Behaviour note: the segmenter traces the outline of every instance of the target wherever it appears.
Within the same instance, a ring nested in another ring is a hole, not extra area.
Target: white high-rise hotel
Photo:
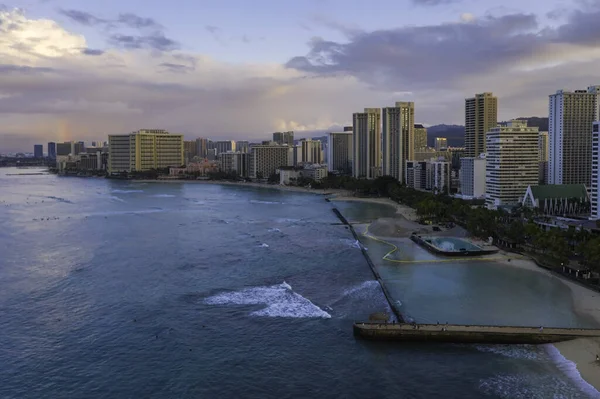
[[[517,204],[526,191],[527,187],[538,185],[539,173],[539,142],[539,132],[537,127],[527,127],[527,121],[519,120],[514,120],[490,130],[486,136],[486,146],[487,150],[486,163],[486,204],[489,209],[496,209],[499,205]]]
[[[352,168],[354,177],[372,179],[381,175],[381,113],[380,108],[365,108],[363,113],[353,113],[353,166]]]
[[[572,91],[558,90],[556,94],[550,95],[549,104],[549,149],[548,172],[548,184],[583,184],[589,187],[591,182],[592,166],[592,123],[599,119],[600,95],[600,86],[591,86],[586,90],[578,90]]]
[[[414,102],[396,102],[395,107],[387,107],[382,109],[382,159],[383,175],[388,176],[392,176],[402,183],[405,181],[405,170],[406,161],[414,159]]]
[[[593,122],[592,131],[592,177],[590,189],[591,191],[591,219],[600,219],[600,205],[599,201],[600,197],[600,168],[599,164],[600,142],[600,121]]]

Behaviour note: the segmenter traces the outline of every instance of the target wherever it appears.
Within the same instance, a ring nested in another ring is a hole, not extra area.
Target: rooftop
[[[531,191],[534,197],[541,200],[546,199],[573,198],[587,198],[588,197],[585,185],[581,184],[565,184],[561,185],[545,185],[531,186]]]

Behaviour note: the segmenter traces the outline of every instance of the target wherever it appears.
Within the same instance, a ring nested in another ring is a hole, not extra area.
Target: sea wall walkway
[[[521,344],[541,344],[559,342],[581,338],[600,337],[600,329],[562,328],[553,328],[506,326],[460,325],[411,324],[403,323],[397,324],[389,323],[354,323],[354,335],[362,338],[372,340],[437,342],[458,343]]]
[[[391,309],[394,314],[399,322],[403,322],[404,318],[395,303],[387,289],[380,275],[372,261],[363,245],[360,245],[360,249],[370,268],[375,278],[379,283],[385,297],[388,302]],[[355,240],[359,241],[359,237],[354,228],[348,221],[335,206],[332,210],[344,225],[346,225],[352,234]]]

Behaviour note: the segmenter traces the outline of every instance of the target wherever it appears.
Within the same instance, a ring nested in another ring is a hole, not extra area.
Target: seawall
[[[398,324],[382,323],[354,323],[354,335],[364,339],[372,340],[422,342],[470,343],[511,344],[542,344],[559,342],[581,338],[600,337],[600,330],[596,329],[566,328],[552,328],[505,326],[457,325],[408,324],[402,323]]]
[[[399,322],[404,322],[404,318],[400,312],[397,308],[382,279],[370,257],[368,254],[366,249],[361,245],[360,247],[361,251],[371,270],[375,278],[378,282],[386,299],[387,300],[392,311],[396,317]],[[341,213],[337,208],[332,208],[333,211],[343,224],[348,227],[355,240],[359,241],[359,237],[352,225],[348,221]]]

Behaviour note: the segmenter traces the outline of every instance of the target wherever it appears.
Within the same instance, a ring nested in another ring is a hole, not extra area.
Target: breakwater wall
[[[392,311],[396,317],[399,322],[404,322],[404,318],[401,313],[398,309],[393,300],[379,274],[375,267],[375,266],[363,245],[360,245],[360,249],[372,272],[375,278],[378,282],[387,301]],[[348,227],[355,240],[360,241],[359,237],[354,228],[348,221],[341,213],[337,208],[333,208],[333,211],[343,224]]]
[[[441,325],[423,324],[417,325],[402,323],[398,324],[384,323],[354,323],[354,335],[367,340],[438,342],[455,343],[521,344],[545,344],[583,338],[600,337],[600,330],[596,329],[564,328],[551,328],[507,326],[459,325]]]
[[[425,248],[430,252],[439,255],[450,256],[462,256],[460,257],[469,256],[478,256],[494,254],[498,252],[498,250],[489,250],[485,249],[473,250],[462,250],[458,251],[452,250],[445,250],[438,247],[429,241],[429,237],[424,237],[417,235],[413,234],[410,238],[412,241]]]

